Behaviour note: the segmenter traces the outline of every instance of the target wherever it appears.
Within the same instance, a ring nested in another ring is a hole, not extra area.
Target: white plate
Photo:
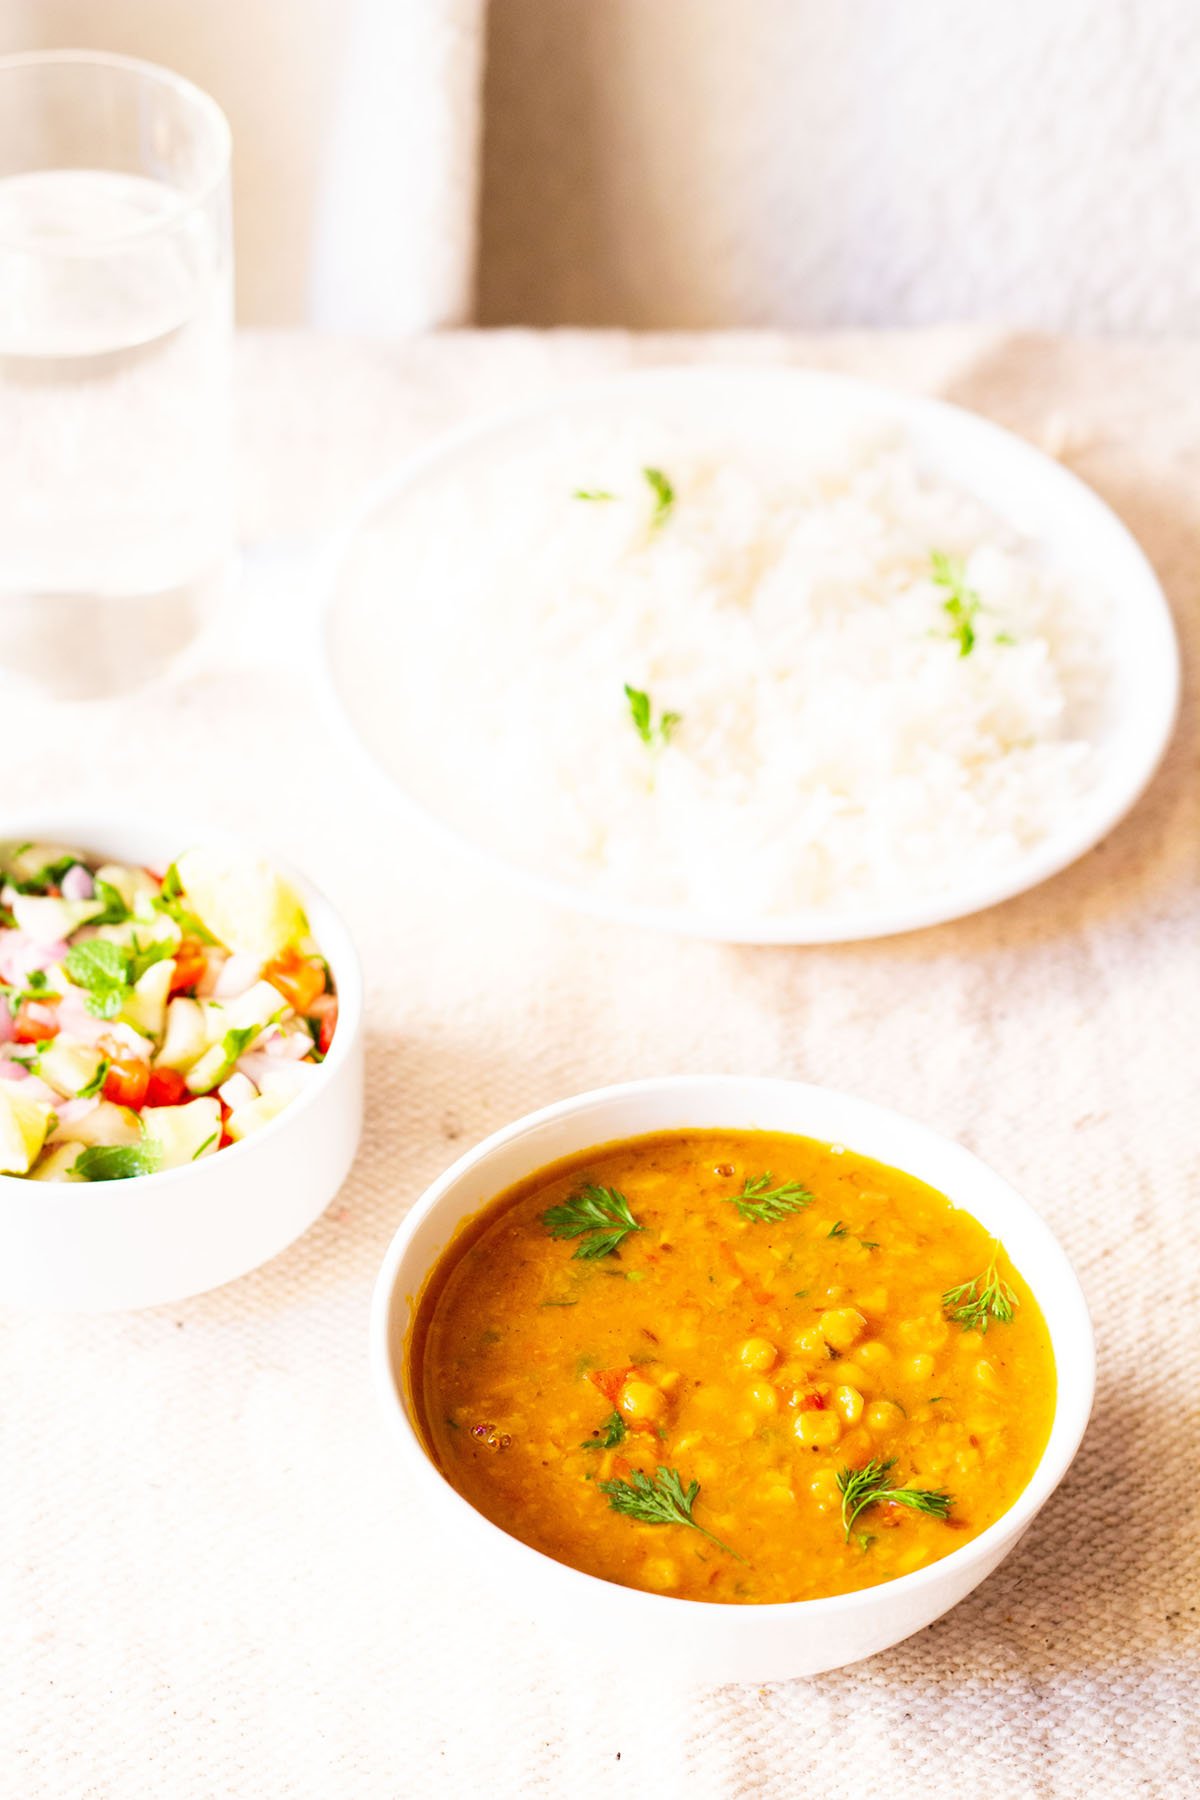
[[[1179,655],[1170,613],[1154,572],[1130,532],[1091,490],[1049,457],[983,418],[941,402],[910,397],[845,377],[790,368],[648,370],[618,375],[454,432],[403,464],[374,489],[336,546],[327,585],[321,647],[325,689],[333,711],[388,793],[448,840],[544,897],[600,917],[718,941],[798,944],[846,941],[888,935],[965,916],[1021,893],[1062,870],[1094,846],[1139,799],[1169,742],[1178,703]],[[1038,542],[1055,561],[1103,592],[1111,610],[1110,653],[1114,674],[1110,722],[1100,743],[1101,775],[1063,827],[985,878],[967,878],[951,889],[892,905],[803,911],[769,917],[630,905],[563,879],[548,877],[463,835],[451,821],[428,812],[420,797],[416,770],[402,766],[379,685],[360,683],[355,673],[377,652],[379,607],[403,605],[405,569],[398,556],[393,579],[380,586],[379,548],[429,483],[462,478],[464,531],[470,529],[470,470],[482,459],[500,458],[567,419],[620,416],[641,405],[679,423],[715,416],[761,432],[785,449],[789,420],[803,418],[808,432],[814,416],[836,428],[863,421],[902,427],[922,464],[974,493],[1023,537]]]

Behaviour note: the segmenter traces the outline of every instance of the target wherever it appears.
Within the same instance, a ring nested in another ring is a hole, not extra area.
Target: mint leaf
[[[129,981],[135,984],[148,969],[159,962],[174,957],[175,949],[170,943],[160,940],[155,940],[143,945],[135,933],[131,947]]]
[[[121,947],[104,939],[92,938],[71,946],[64,961],[68,975],[75,984],[85,988],[126,982],[129,974],[129,958]]]
[[[95,1016],[105,1019],[114,1018],[127,998],[131,971],[130,959],[124,949],[106,940],[95,937],[71,946],[63,963],[70,980],[88,993],[87,1008]]]
[[[10,877],[12,886],[20,894],[31,896],[45,895],[53,887],[58,887],[67,871],[79,862],[78,856],[69,853],[45,865],[33,875],[23,879]]]
[[[162,1154],[155,1145],[145,1144],[132,1146],[98,1145],[89,1146],[80,1153],[73,1166],[74,1172],[91,1182],[124,1179],[155,1173]]]
[[[131,915],[129,910],[119,890],[112,884],[100,878],[94,878],[95,899],[103,902],[103,911],[93,916],[89,923],[95,925],[124,923]]]
[[[652,523],[652,528],[658,528],[665,522],[675,503],[675,491],[672,484],[664,473],[657,468],[645,467],[642,472],[654,495],[655,507]]]
[[[628,701],[632,723],[644,743],[650,745],[653,740],[651,725],[651,705],[648,693],[637,689],[627,683],[624,690]]]

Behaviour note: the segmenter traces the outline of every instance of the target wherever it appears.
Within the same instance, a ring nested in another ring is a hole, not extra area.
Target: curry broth
[[[734,1603],[789,1602],[867,1587],[935,1561],[978,1534],[1009,1508],[1031,1478],[1049,1435],[1055,1404],[1055,1365],[1046,1324],[1028,1287],[977,1221],[920,1181],[848,1151],[787,1134],[691,1130],[613,1143],[558,1162],[509,1189],[464,1226],[438,1263],[419,1301],[407,1358],[412,1395],[427,1445],[451,1484],[495,1524],[553,1558],[613,1582],[687,1598]],[[543,1215],[574,1200],[585,1182],[619,1192],[637,1223],[607,1254],[597,1232],[555,1238]],[[933,1501],[873,1501],[846,1527],[838,1475],[896,1458],[877,1485],[950,1497],[946,1518],[919,1509]],[[1014,1302],[1010,1319],[988,1315],[986,1333],[953,1320],[944,1293],[980,1277],[994,1257]],[[677,1471],[693,1524],[643,1522],[613,1504],[660,1468]],[[812,1196],[782,1218],[744,1217],[733,1198],[757,1178],[759,1194],[799,1184]]]

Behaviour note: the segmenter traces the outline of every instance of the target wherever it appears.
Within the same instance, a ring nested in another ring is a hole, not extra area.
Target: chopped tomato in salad
[[[0,1174],[59,1181],[108,1180],[180,1166],[242,1141],[278,1115],[316,1079],[336,1033],[338,998],[297,894],[269,864],[202,849],[188,851],[161,874],[58,846],[0,844]]]

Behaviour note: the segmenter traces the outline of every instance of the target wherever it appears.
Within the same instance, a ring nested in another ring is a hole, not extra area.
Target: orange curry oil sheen
[[[435,1267],[417,1306],[405,1364],[424,1443],[452,1486],[496,1525],[556,1560],[615,1583],[690,1599],[730,1603],[794,1602],[869,1587],[939,1560],[995,1522],[1028,1484],[1050,1436],[1056,1379],[1048,1329],[1027,1285],[980,1223],[919,1180],[841,1148],[795,1136],[745,1131],[681,1131],[613,1143],[553,1164],[507,1190],[462,1227]]]

